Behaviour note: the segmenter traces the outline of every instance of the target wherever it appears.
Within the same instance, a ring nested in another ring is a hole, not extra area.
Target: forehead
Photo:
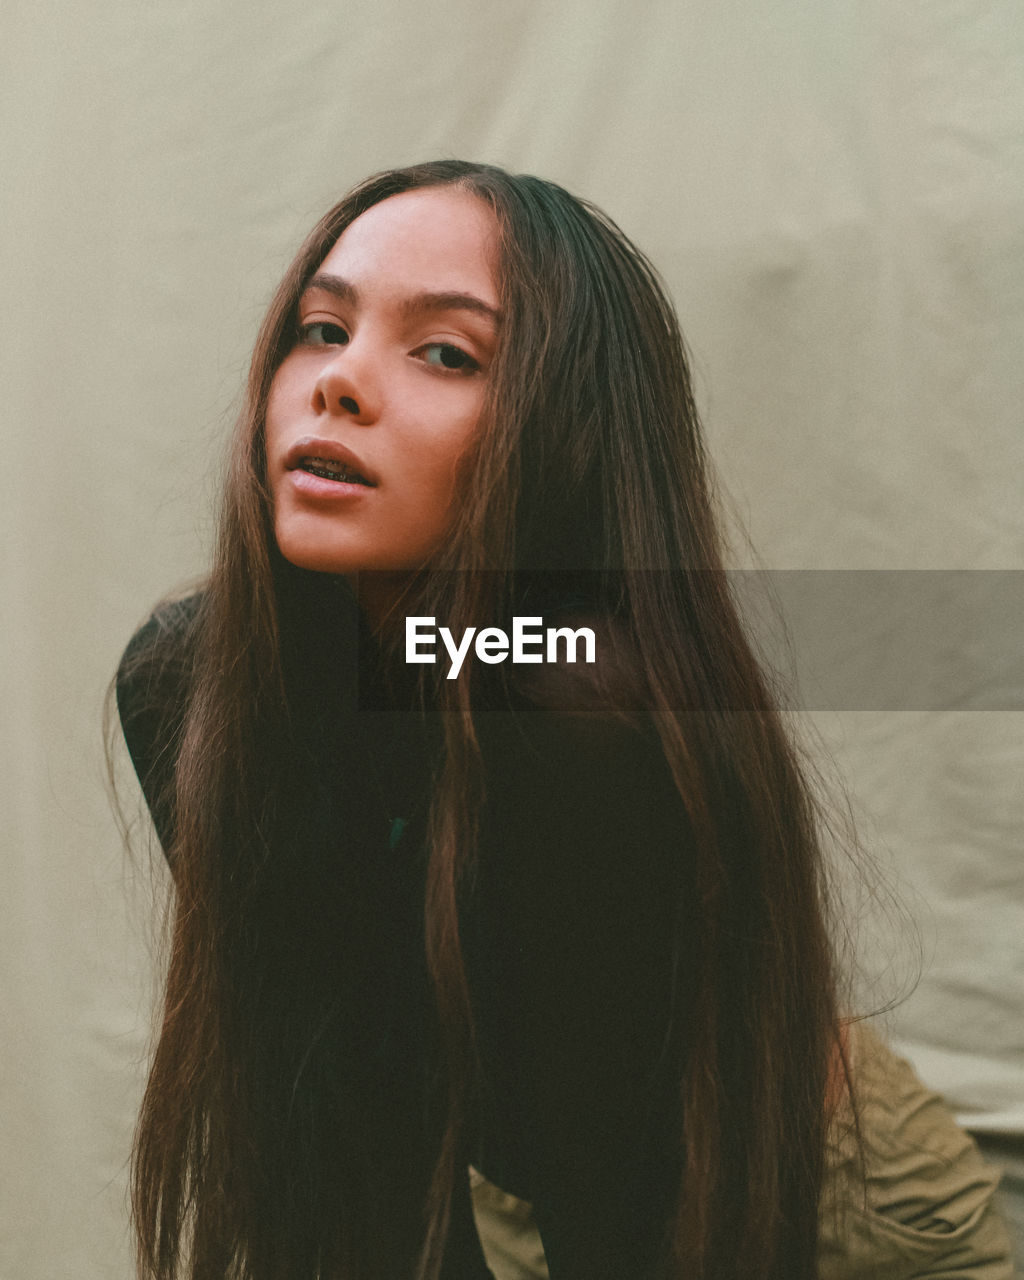
[[[357,286],[361,294],[368,289],[397,294],[436,291],[472,293],[497,308],[498,225],[492,210],[478,197],[462,189],[447,187],[411,191],[387,198],[363,213],[345,230],[319,267],[319,273],[337,275]]]

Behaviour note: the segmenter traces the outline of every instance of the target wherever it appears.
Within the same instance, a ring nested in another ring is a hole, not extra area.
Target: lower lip
[[[288,479],[294,491],[306,498],[322,501],[340,501],[365,496],[373,491],[372,487],[357,483],[329,480],[306,471],[295,469],[287,473]]]

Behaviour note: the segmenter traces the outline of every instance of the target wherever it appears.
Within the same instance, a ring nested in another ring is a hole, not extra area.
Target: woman
[[[470,1210],[468,1165],[531,1203],[554,1280],[663,1276],[812,1277],[828,1117],[845,1075],[813,805],[726,588],[701,439],[677,322],[648,262],[603,215],[551,184],[453,160],[373,177],[331,210],[312,232],[277,290],[257,343],[235,440],[213,573],[201,595],[159,611],[128,648],[117,687],[124,730],[175,878],[174,928],[164,1019],[137,1135],[133,1196],[142,1274],[170,1277],[482,1277],[488,1274]],[[504,662],[501,635],[541,623],[592,640],[594,662],[528,643]]]

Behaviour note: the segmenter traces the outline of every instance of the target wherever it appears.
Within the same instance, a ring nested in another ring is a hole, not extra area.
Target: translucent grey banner
[[[735,570],[724,575],[747,632],[786,705],[798,710],[875,711],[1024,711],[1024,570]],[[571,657],[555,645],[555,659],[540,628],[593,628],[598,669],[605,658],[628,681],[629,627],[619,628],[606,609],[628,611],[629,578],[663,576],[659,571],[632,571],[606,582],[595,572],[538,571],[515,578],[513,615],[475,619],[459,636],[447,631],[450,618],[418,615],[435,610],[398,596],[391,636],[398,667],[411,676],[456,679],[472,672],[486,680],[512,674],[504,665],[589,661],[581,630]],[[654,598],[686,599],[700,584],[648,583]],[[359,693],[363,706],[376,705],[373,681]],[[539,670],[529,664],[518,675],[532,683]],[[602,698],[600,672],[591,695]]]
[[[759,652],[781,676],[791,704],[803,709],[928,711],[949,710],[1024,710],[1024,571],[996,570],[731,571],[729,581]]]

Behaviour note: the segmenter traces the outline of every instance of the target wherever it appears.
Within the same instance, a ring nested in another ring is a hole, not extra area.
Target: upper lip
[[[378,479],[374,472],[368,468],[356,454],[338,441],[314,436],[307,436],[297,440],[288,449],[283,460],[286,470],[298,469],[304,459],[320,458],[343,463],[347,467],[361,476],[372,486],[378,485]]]

